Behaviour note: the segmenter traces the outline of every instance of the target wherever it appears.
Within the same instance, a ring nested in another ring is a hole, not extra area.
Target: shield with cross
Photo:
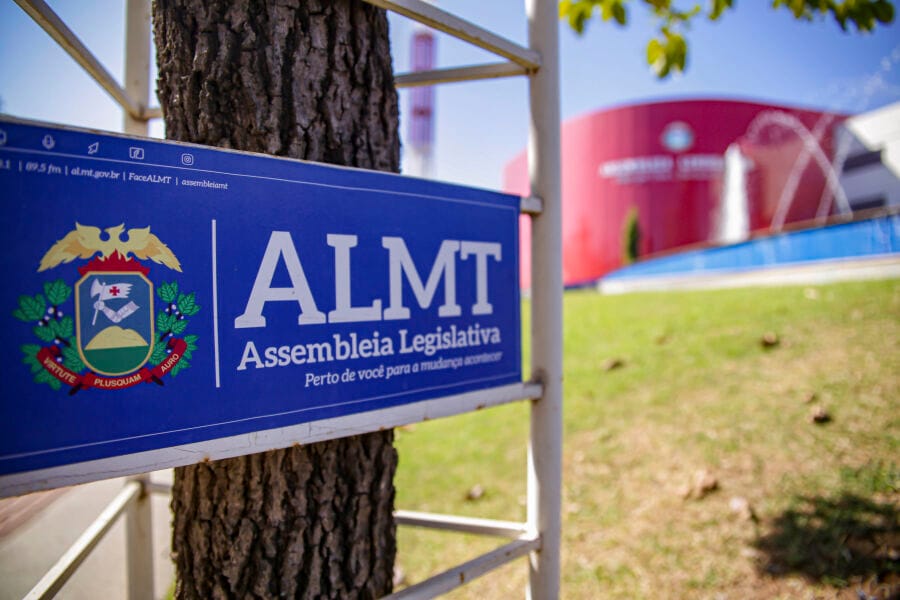
[[[83,273],[83,277],[75,284],[77,345],[82,359],[91,370],[101,375],[118,376],[133,372],[143,366],[151,356],[154,338],[153,303],[154,290],[152,282],[141,271],[112,271],[90,270]]]

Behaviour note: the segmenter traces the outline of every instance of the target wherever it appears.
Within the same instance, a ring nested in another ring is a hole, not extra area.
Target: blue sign
[[[0,475],[103,459],[387,408],[521,381],[517,196],[379,173],[188,145],[115,136],[14,121],[0,121],[0,189],[3,203],[0,308],[4,392],[0,412]]]

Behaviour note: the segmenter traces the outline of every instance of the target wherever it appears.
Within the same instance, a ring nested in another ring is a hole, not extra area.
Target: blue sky
[[[632,8],[630,25],[624,29],[595,19],[581,38],[560,23],[562,114],[564,119],[600,109],[636,101],[689,97],[739,98],[855,113],[900,101],[900,25],[896,24],[865,35],[843,33],[832,21],[796,22],[786,10],[772,11],[763,0],[744,0],[718,23],[697,22],[689,33],[690,55],[687,74],[659,82],[644,62],[644,46],[654,31],[654,23],[641,6]],[[11,1],[0,4],[0,97],[2,112],[20,117],[114,131],[120,130],[121,114],[113,101]],[[527,87],[523,78],[442,85],[436,92],[435,177],[479,187],[500,188],[503,165],[525,146],[527,134]],[[49,3],[114,76],[121,77],[123,69],[124,0],[99,0]],[[508,0],[447,0],[439,6],[524,45],[526,24],[522,2]],[[492,56],[465,43],[438,35],[437,66],[455,66],[494,61]],[[409,39],[414,24],[401,17],[391,17],[395,69],[400,73],[409,67]],[[401,121],[408,101],[404,92],[401,98]],[[158,122],[151,131],[161,137],[163,129]]]

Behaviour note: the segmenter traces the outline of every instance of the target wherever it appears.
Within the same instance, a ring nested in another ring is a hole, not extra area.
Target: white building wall
[[[886,206],[900,206],[900,103],[896,103],[883,108],[850,118],[842,125],[850,137],[850,145],[840,181],[853,207],[865,204],[877,198],[882,198]],[[880,154],[880,161],[875,160],[875,155],[870,156],[871,161],[864,160],[855,162],[864,164],[854,166],[854,160],[873,153]]]

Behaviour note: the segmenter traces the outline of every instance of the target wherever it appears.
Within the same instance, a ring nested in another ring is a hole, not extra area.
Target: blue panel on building
[[[788,232],[728,246],[691,250],[658,258],[652,258],[615,271],[603,278],[606,282],[662,276],[729,273],[795,265],[809,265],[822,261],[871,258],[900,253],[900,215],[894,214],[855,222],[836,224],[825,227]]]

